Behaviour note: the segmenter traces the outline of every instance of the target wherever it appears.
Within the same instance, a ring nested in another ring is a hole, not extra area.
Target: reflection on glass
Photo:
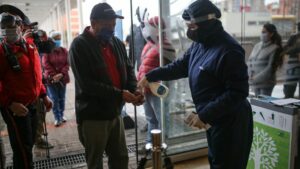
[[[59,28],[58,31],[59,29],[62,33],[62,42],[65,47],[67,43],[68,45],[67,36],[67,27],[66,23],[67,19],[66,12],[67,14],[66,10],[65,1],[61,1],[59,4],[58,10],[59,18],[58,17],[59,25],[58,23]]]

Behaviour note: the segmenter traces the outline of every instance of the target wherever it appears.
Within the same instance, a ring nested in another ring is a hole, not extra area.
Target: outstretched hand
[[[149,82],[146,77],[145,75],[140,81],[139,81],[137,86],[139,87],[137,88],[141,88],[148,87],[149,86]]]

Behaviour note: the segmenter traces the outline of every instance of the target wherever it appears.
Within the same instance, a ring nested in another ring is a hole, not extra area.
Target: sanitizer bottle
[[[161,98],[163,98],[167,96],[169,91],[168,87],[160,83],[156,82],[151,82],[150,84],[149,82],[149,87],[152,93],[157,96]]]

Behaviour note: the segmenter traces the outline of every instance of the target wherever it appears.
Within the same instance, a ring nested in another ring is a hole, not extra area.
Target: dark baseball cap
[[[112,7],[109,4],[105,3],[99,3],[97,4],[93,7],[93,8],[91,12],[90,19],[116,19],[114,18],[124,19],[124,17],[116,14]]]
[[[27,16],[25,14],[23,21],[24,25],[32,27],[38,25],[38,22],[31,22]]]

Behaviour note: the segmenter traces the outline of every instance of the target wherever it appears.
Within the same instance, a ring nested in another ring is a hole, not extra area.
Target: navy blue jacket
[[[226,119],[234,116],[238,113],[247,113],[251,109],[247,99],[249,89],[248,80],[247,66],[245,62],[245,54],[243,48],[229,35],[225,31],[221,31],[212,38],[211,38],[207,44],[193,43],[190,48],[186,51],[183,57],[163,67],[157,68],[145,75],[149,81],[168,80],[173,80],[186,77],[189,77],[189,83],[194,103],[196,106],[196,110],[201,120],[212,125],[220,123]]]

